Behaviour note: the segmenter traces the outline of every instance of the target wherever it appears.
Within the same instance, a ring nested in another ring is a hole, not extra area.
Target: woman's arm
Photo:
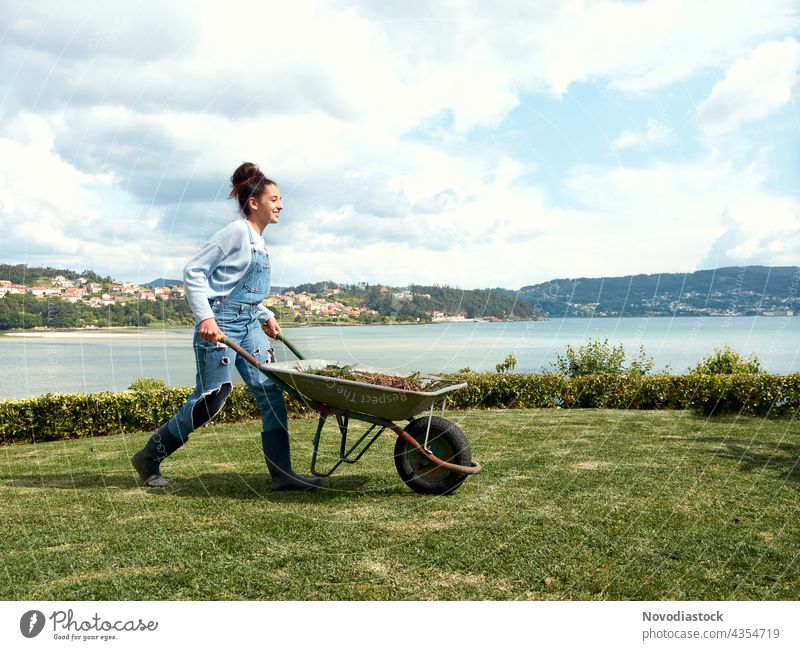
[[[213,319],[214,315],[209,304],[209,289],[208,278],[224,257],[224,251],[215,243],[208,242],[201,249],[195,257],[187,263],[184,269],[184,280],[185,296],[198,324],[209,319]]]

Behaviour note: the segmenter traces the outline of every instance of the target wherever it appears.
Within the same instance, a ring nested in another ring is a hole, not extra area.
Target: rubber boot
[[[310,490],[321,486],[323,480],[318,477],[308,477],[295,474],[291,466],[288,431],[284,428],[262,431],[262,445],[265,459],[271,478],[271,486],[274,491],[283,490]]]
[[[144,485],[150,487],[167,487],[171,481],[160,474],[160,463],[168,456],[183,445],[184,441],[172,435],[169,431],[165,423],[150,438],[143,449],[134,454],[130,461],[139,475]]]

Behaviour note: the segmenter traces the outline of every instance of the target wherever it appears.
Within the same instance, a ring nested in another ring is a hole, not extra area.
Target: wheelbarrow
[[[276,382],[285,392],[306,404],[319,415],[313,442],[311,473],[324,478],[331,475],[344,463],[352,464],[358,461],[387,428],[398,435],[394,450],[395,465],[401,479],[415,492],[425,494],[452,494],[469,476],[482,472],[481,466],[472,460],[469,442],[459,426],[444,418],[447,396],[467,385],[432,375],[415,376],[424,390],[416,391],[376,385],[344,378],[319,375],[312,372],[336,364],[320,359],[306,359],[282,336],[277,337],[298,357],[298,361],[263,364],[239,345],[220,335],[217,339]],[[334,417],[340,437],[338,459],[326,470],[318,470],[319,447],[323,429],[329,417]],[[348,446],[348,431],[351,418],[372,425],[356,440]],[[350,370],[361,373],[398,374],[365,366],[354,366]],[[402,425],[396,423],[403,420],[408,421]]]

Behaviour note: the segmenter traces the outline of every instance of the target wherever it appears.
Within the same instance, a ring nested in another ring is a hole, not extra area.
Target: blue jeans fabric
[[[249,388],[260,408],[263,430],[288,429],[287,411],[283,392],[272,380],[226,346],[205,341],[196,328],[193,340],[197,370],[195,390],[175,416],[166,423],[170,434],[185,443],[190,433],[217,414],[224,404],[232,389],[232,366],[234,365]],[[226,336],[252,354],[262,363],[269,363],[271,346],[258,318],[258,305],[267,294],[270,284],[270,266],[268,256],[254,249],[250,266],[228,297],[212,301],[211,307],[220,328]]]

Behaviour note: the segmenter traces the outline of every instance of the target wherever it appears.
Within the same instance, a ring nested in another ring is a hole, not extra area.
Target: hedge
[[[452,395],[447,402],[451,408],[602,408],[625,409],[697,409],[709,415],[728,412],[762,416],[784,415],[794,417],[800,410],[800,373],[789,375],[751,374],[729,375],[594,375],[571,378],[553,374],[538,375],[481,373],[468,372],[449,376],[468,383],[466,388]],[[0,402],[0,444],[68,439],[154,429],[175,414],[191,392],[192,388],[164,388],[159,390],[84,394],[48,394],[28,399]],[[260,417],[258,408],[246,385],[238,383],[215,422],[231,422]],[[288,402],[290,416],[303,416],[312,413],[302,403],[290,398]]]
[[[172,417],[184,403],[194,388],[182,387],[144,391],[106,392],[82,394],[69,394],[51,393],[28,399],[4,401],[0,402],[0,445],[12,442],[38,442],[114,434],[126,431],[138,431],[154,429]],[[236,384],[222,411],[215,417],[214,422],[235,422],[260,416],[259,408],[245,384]],[[311,414],[310,408],[289,397],[286,402],[293,416]]]
[[[534,375],[512,374],[466,373],[454,376],[468,383],[467,388],[455,394],[449,402],[453,408],[546,408],[551,407],[574,408],[653,409],[697,409],[709,415],[728,412],[750,415],[796,415],[800,409],[800,373],[788,375],[773,375],[764,373],[728,375],[706,375],[693,373],[681,375],[660,374],[654,375],[592,375],[570,378],[554,374]]]

